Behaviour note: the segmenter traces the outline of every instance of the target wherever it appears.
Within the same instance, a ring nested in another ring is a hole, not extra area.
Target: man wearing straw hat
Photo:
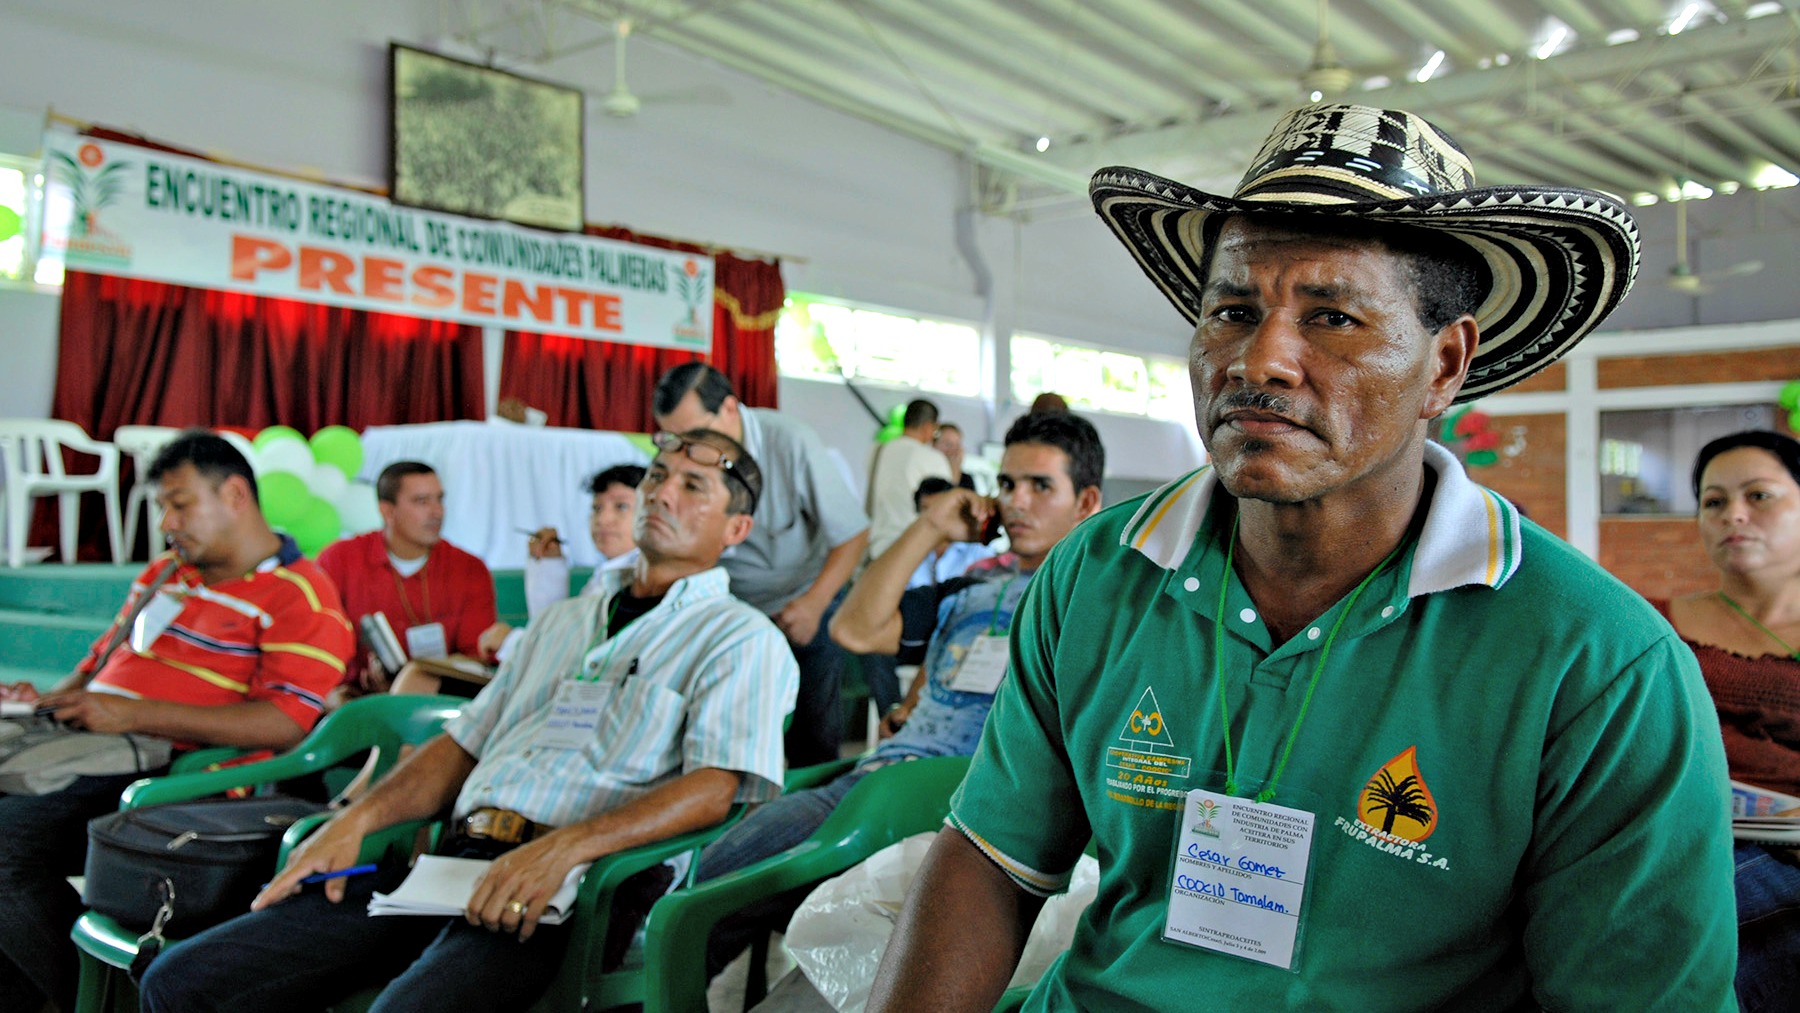
[[[1094,175],[1095,208],[1195,329],[1189,353],[1197,422],[1213,465],[1094,517],[1051,553],[1020,609],[1008,674],[948,821],[908,900],[869,1009],[989,1009],[1006,983],[1042,897],[1060,889],[1091,837],[1103,869],[1098,896],[1026,1008],[1731,1009],[1735,946],[1728,791],[1717,722],[1690,652],[1636,595],[1467,476],[1455,458],[1425,439],[1431,421],[1454,404],[1496,392],[1550,363],[1596,326],[1627,292],[1637,266],[1637,231],[1625,207],[1601,193],[1544,186],[1475,188],[1468,158],[1441,130],[1409,113],[1327,104],[1285,116],[1230,199],[1122,167]]]

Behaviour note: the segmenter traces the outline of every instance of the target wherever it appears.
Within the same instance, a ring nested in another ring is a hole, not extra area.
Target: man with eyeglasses
[[[574,868],[600,857],[716,824],[737,804],[772,799],[782,790],[781,721],[792,707],[798,673],[781,635],[760,612],[732,596],[719,557],[749,534],[762,482],[757,463],[737,442],[715,431],[657,434],[658,453],[638,489],[635,536],[641,557],[630,571],[608,571],[602,592],[556,603],[534,622],[490,685],[435,737],[307,840],[245,914],[176,946],[158,958],[142,981],[142,1008],[147,1011],[319,1009],[372,982],[389,982],[377,1004],[446,1011],[525,1009],[545,991],[563,961],[573,926],[539,924],[546,904]],[[408,871],[402,864],[302,891],[306,876],[353,867],[365,835],[400,822],[431,817],[447,809],[454,815],[439,854],[492,859],[462,918],[368,917],[370,894],[396,889]],[[630,926],[607,940],[605,963],[617,963],[637,919],[614,912],[613,924]],[[652,900],[669,876],[658,865],[633,892]]]
[[[800,668],[800,690],[786,744],[787,762],[796,767],[836,760],[843,732],[839,677],[843,654],[825,632],[842,591],[866,551],[869,522],[846,480],[830,459],[820,437],[806,425],[775,411],[743,406],[725,375],[706,363],[692,362],[673,367],[658,382],[652,403],[657,426],[673,433],[706,428],[732,437],[763,465],[768,480],[756,509],[754,530],[721,562],[730,575],[731,592],[770,617],[786,636]]]

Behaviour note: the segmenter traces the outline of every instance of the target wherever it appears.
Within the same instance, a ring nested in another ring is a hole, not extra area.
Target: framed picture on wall
[[[581,91],[394,43],[390,45],[391,127],[390,194],[395,203],[550,228],[580,230],[584,217],[584,105]]]

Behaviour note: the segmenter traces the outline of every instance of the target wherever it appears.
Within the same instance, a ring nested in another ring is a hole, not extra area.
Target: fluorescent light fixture
[[[1731,195],[1737,193],[1741,188],[1741,184],[1736,181],[1727,180],[1719,182],[1716,188],[1716,192],[1721,195]]]
[[[1633,28],[1621,28],[1608,33],[1605,37],[1605,43],[1609,46],[1613,46],[1638,41],[1641,37],[1639,32]]]
[[[1548,59],[1551,55],[1555,54],[1569,37],[1570,33],[1566,26],[1555,24],[1551,32],[1535,52],[1535,56],[1540,60]]]
[[[1639,192],[1631,197],[1631,202],[1634,206],[1643,207],[1652,206],[1659,202],[1659,198],[1656,194],[1648,192]]]
[[[1496,65],[1504,67],[1510,64],[1511,60],[1510,54],[1504,53],[1500,53],[1495,56],[1494,60]]]
[[[1746,19],[1756,19],[1774,14],[1782,13],[1783,4],[1774,0],[1767,0],[1767,2],[1754,3],[1747,8],[1744,14]]]
[[[1366,79],[1363,83],[1364,90],[1375,90],[1388,87],[1394,82],[1387,75],[1378,75]]]
[[[1040,153],[1046,152],[1051,143],[1048,136],[1040,136],[1035,143],[1035,149]]]
[[[1678,15],[1668,24],[1667,33],[1672,36],[1678,35],[1687,28],[1702,11],[1702,5],[1696,1],[1686,5]]]
[[[1669,201],[1685,200],[1705,200],[1714,195],[1714,190],[1691,179],[1682,182],[1678,188],[1671,188],[1665,195]]]
[[[1792,187],[1800,183],[1800,177],[1779,166],[1769,163],[1760,168],[1752,178],[1750,184],[1753,188],[1761,190]]]
[[[1323,97],[1323,92],[1318,90],[1314,90],[1310,92],[1310,101],[1317,102],[1321,101]]]
[[[1416,82],[1425,83],[1440,69],[1446,58],[1446,52],[1438,49],[1415,76]]]

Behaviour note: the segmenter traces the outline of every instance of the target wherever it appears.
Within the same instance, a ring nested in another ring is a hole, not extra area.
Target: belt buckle
[[[470,813],[465,820],[466,833],[471,837],[491,840],[508,844],[519,844],[523,839],[529,823],[517,812],[495,808],[483,808]]]

